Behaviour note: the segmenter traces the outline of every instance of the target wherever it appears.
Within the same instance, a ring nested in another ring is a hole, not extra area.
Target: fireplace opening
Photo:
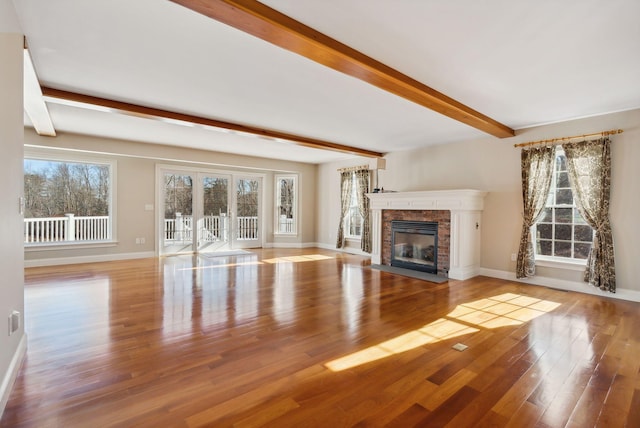
[[[437,267],[438,253],[437,255],[438,241],[437,236],[438,226],[438,222],[403,221],[395,220],[391,222],[391,242],[392,246],[391,257],[391,266],[393,266],[437,274]]]

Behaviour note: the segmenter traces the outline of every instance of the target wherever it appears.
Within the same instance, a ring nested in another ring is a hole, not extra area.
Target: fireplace
[[[438,247],[438,222],[410,221],[391,221],[391,228],[392,233],[391,240],[391,266],[411,269],[435,274],[437,273]]]

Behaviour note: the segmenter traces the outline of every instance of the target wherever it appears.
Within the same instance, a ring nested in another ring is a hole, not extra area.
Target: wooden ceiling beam
[[[71,92],[46,87],[42,87],[42,93],[45,101],[86,108],[92,108],[105,111],[172,123],[191,124],[220,129],[228,130],[233,132],[256,135],[277,141],[290,142],[297,145],[318,149],[334,151],[372,158],[384,157],[383,153],[373,151],[287,133],[196,116],[159,109]]]
[[[359,52],[255,0],[170,0],[187,8],[317,62],[333,69],[364,81],[372,85],[435,111],[453,119],[500,138],[515,136],[514,130],[451,98]]]

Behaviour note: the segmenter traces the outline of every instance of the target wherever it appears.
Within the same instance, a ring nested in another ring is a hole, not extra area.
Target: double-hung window
[[[297,175],[276,175],[275,180],[275,192],[276,196],[275,205],[275,215],[276,219],[275,234],[286,235],[293,235],[297,234]]]
[[[576,207],[567,169],[567,160],[564,152],[559,145],[556,152],[552,182],[544,211],[534,228],[536,259],[551,261],[579,261],[587,258],[593,241],[593,230],[585,221]]]
[[[114,222],[113,195],[115,169],[115,162],[89,160],[78,158],[53,158],[47,155],[32,156],[27,154],[24,161],[24,241],[27,246],[114,241]]]
[[[363,219],[358,205],[359,191],[359,187],[357,181],[356,174],[352,172],[351,181],[351,197],[348,211],[345,220],[344,229],[346,238],[360,239],[362,234]]]

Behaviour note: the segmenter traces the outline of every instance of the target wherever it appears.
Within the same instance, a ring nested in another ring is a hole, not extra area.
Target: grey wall
[[[522,223],[521,218],[520,149],[513,148],[514,143],[588,133],[620,128],[624,129],[624,133],[612,137],[612,188],[610,213],[616,250],[618,288],[640,291],[640,284],[637,280],[640,275],[640,245],[636,244],[640,236],[640,225],[638,221],[640,202],[638,187],[640,180],[640,110],[629,111],[522,130],[515,137],[507,139],[485,138],[451,144],[427,147],[419,150],[388,153],[386,170],[379,171],[380,184],[385,190],[406,191],[455,189],[476,189],[488,191],[483,214],[481,267],[501,272],[515,272],[515,262],[511,262],[511,254],[517,252]],[[318,172],[318,215],[317,234],[319,242],[334,246],[339,210],[339,189],[337,168],[350,164],[356,165],[364,163],[362,158],[355,158],[349,162],[322,164]],[[537,271],[538,276],[580,282],[581,271],[539,267]]]

